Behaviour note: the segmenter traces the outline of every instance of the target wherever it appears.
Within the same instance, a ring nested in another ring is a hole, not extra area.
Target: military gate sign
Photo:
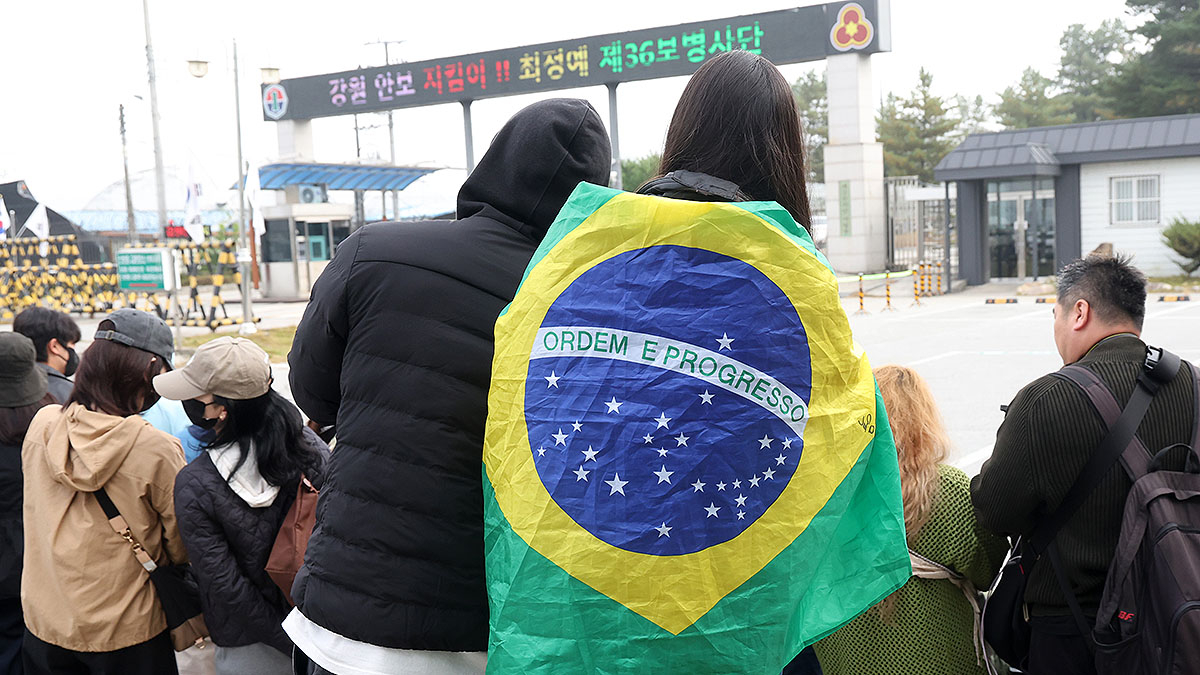
[[[289,79],[263,86],[263,115],[269,121],[296,120],[403,108],[692,74],[705,60],[722,51],[741,49],[761,54],[777,65],[819,60],[848,51],[871,53],[890,50],[889,0],[860,0],[811,6],[590,37],[386,66]]]

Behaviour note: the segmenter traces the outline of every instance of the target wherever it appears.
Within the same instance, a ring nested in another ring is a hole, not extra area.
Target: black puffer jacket
[[[214,643],[225,648],[265,642],[290,657],[293,645],[280,625],[291,607],[280,589],[271,579],[264,569],[283,519],[296,497],[299,476],[282,485],[270,506],[254,508],[236,494],[214,464],[208,452],[202,452],[198,458],[181,470],[176,479],[174,496],[179,528],[199,584],[203,611]],[[328,454],[328,447],[306,427],[304,441]],[[321,488],[320,475],[310,478],[317,489]]]
[[[21,463],[21,445],[0,445],[0,599],[19,598],[24,544],[23,539],[23,477]]]
[[[556,99],[537,103],[518,113],[500,132],[459,193],[457,222],[382,223],[364,228],[346,240],[316,284],[289,357],[292,390],[298,404],[314,421],[337,424],[338,443],[317,508],[317,525],[292,594],[306,619],[343,636],[379,646],[427,650],[480,651],[487,646],[488,610],[484,581],[482,451],[495,319],[513,297],[527,263],[569,194],[582,181],[607,183],[610,159],[609,143],[599,116],[585,100]]]

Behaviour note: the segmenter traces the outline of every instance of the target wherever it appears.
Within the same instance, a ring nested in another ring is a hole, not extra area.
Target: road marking
[[[958,458],[954,463],[956,467],[962,469],[970,475],[972,472],[967,470],[976,468],[977,464],[982,464],[982,462],[989,458],[993,450],[993,444],[989,444],[963,457]]]

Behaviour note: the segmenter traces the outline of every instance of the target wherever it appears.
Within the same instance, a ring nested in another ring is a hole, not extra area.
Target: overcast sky
[[[403,40],[391,56],[410,61],[786,8],[795,4],[756,0],[728,1],[568,3],[559,1],[497,2],[364,0],[265,2],[222,0],[186,3],[150,0],[165,162],[184,174],[191,165],[199,179],[211,185],[232,185],[236,174],[233,89],[229,42],[236,37],[241,61],[243,130],[246,159],[255,165],[272,161],[277,154],[274,124],[263,122],[258,96],[261,66],[274,66],[287,78],[383,64],[383,47],[363,44],[379,40]],[[122,176],[117,105],[126,104],[132,172],[153,169],[142,4],[136,0],[97,2],[93,0],[0,0],[5,87],[0,99],[0,182],[24,179],[39,200],[58,210],[82,209],[92,197]],[[873,56],[876,94],[911,91],[921,66],[933,72],[935,92],[943,96],[982,94],[990,103],[1030,65],[1050,75],[1056,70],[1061,32],[1073,22],[1093,27],[1106,18],[1126,16],[1123,0],[1008,0],[1003,3],[964,2],[960,0],[892,0],[893,52]],[[396,111],[398,164],[464,166],[461,106],[451,104]],[[620,148],[624,158],[659,151],[668,122],[686,77],[620,85]],[[495,132],[512,113],[534,100],[556,95],[587,97],[608,122],[607,91],[601,86],[563,92],[483,100],[473,105],[476,158],[482,155]],[[316,154],[320,161],[354,160],[355,148],[352,117],[315,120]],[[387,156],[386,116],[360,115],[360,125],[384,125],[361,131],[365,155]],[[210,73],[201,80],[188,75],[187,59],[210,60]],[[789,81],[820,64],[782,66]]]

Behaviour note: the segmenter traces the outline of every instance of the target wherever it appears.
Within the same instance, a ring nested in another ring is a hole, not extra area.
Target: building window
[[[1160,217],[1160,202],[1159,175],[1142,176],[1114,177],[1110,179],[1110,224],[1158,224]]]

